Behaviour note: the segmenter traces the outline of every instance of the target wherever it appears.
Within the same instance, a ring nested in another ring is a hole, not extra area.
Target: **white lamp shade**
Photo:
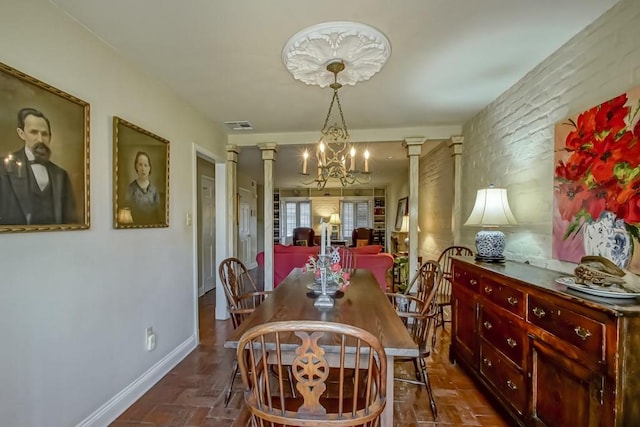
[[[329,223],[333,225],[341,225],[341,222],[340,217],[338,213],[332,213],[330,217]]]
[[[133,222],[132,214],[130,208],[121,208],[120,210],[119,208],[117,215],[117,219],[118,223],[123,224],[132,224]]]
[[[400,229],[399,232],[404,233],[408,233],[409,231],[409,215],[404,215],[402,219],[402,224]],[[420,232],[421,230],[418,224],[417,229],[417,231]]]
[[[488,188],[478,190],[474,206],[472,211],[464,225],[492,226],[511,225],[517,224],[516,220],[510,209],[506,189],[502,188],[495,188],[491,186]]]
[[[402,218],[402,224],[400,229],[399,232],[404,233],[408,233],[409,231],[409,217],[408,215],[404,215]]]

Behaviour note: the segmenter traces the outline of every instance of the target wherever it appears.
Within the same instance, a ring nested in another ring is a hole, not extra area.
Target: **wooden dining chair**
[[[254,281],[250,275],[245,265],[237,258],[230,257],[222,261],[219,266],[219,275],[227,300],[227,309],[231,317],[234,329],[238,327],[255,309],[264,299],[270,293],[267,291],[258,291]],[[231,397],[232,390],[235,379],[239,371],[238,368],[237,360],[234,360],[233,368],[225,398],[224,405],[227,406]]]
[[[417,298],[424,301],[432,290],[434,286],[434,279],[440,281],[442,275],[442,271],[437,261],[433,260],[428,260],[422,264],[405,289],[404,294],[412,294]]]
[[[438,307],[436,303],[436,297],[441,280],[442,273],[439,264],[434,260],[429,260],[422,265],[412,280],[408,289],[415,286],[415,292],[407,293],[386,293],[388,298],[395,308],[397,314],[402,320],[414,341],[418,345],[419,353],[418,358],[411,358],[414,366],[416,380],[401,378],[395,378],[396,380],[425,386],[429,399],[429,403],[434,419],[437,419],[437,409],[424,359],[430,355],[431,350],[435,345],[435,326],[432,335],[431,346],[429,346],[429,335],[438,315]],[[395,361],[406,361],[408,358],[396,357]]]
[[[357,259],[356,255],[350,248],[344,247],[339,247],[340,259],[340,264],[343,270],[353,276],[357,267],[356,264]]]
[[[444,308],[451,305],[451,292],[453,279],[452,262],[452,256],[472,256],[473,252],[470,248],[463,246],[450,246],[443,251],[437,260],[442,271],[442,275],[441,282],[438,293],[436,297],[438,310],[438,323],[444,330],[445,322],[449,322],[452,320],[445,320],[444,312]]]
[[[386,404],[386,381],[387,361],[385,351],[377,337],[362,329],[339,323],[316,321],[288,321],[261,324],[250,329],[240,338],[237,350],[240,369],[245,387],[245,404],[251,414],[254,425],[265,426],[317,426],[321,425],[342,426],[379,426],[380,416]],[[290,396],[288,387],[284,386],[283,372],[287,365],[291,367],[299,397]],[[270,363],[274,366],[277,375],[267,375]],[[352,368],[360,374],[351,377],[345,372]],[[335,384],[327,381],[330,376],[339,378]],[[248,353],[248,357],[243,356],[244,352]]]

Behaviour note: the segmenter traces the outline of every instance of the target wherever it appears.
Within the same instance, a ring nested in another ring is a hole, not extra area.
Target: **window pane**
[[[342,202],[341,211],[341,221],[342,233],[343,239],[350,239],[352,232],[354,228],[354,202]]]
[[[285,201],[281,220],[284,227],[283,231],[285,236],[288,238],[292,238],[294,229],[298,227],[311,227],[311,202],[307,201],[303,201],[299,202],[295,201]]]
[[[354,229],[361,227],[370,228],[372,223],[371,218],[370,206],[368,201],[343,201],[341,205],[342,234],[344,239],[351,239],[351,236]]]
[[[289,237],[293,237],[293,230],[296,226],[297,214],[297,204],[294,202],[286,202],[284,211],[285,217],[284,216],[285,232],[285,236]]]
[[[356,213],[355,228],[364,227],[366,228],[370,226],[369,217],[369,206],[368,202],[357,202],[356,210],[357,209]]]
[[[311,202],[299,202],[300,213],[299,222],[299,227],[311,227]]]

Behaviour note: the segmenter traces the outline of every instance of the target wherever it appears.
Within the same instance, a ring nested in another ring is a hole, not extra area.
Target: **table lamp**
[[[478,190],[474,206],[472,211],[464,225],[480,226],[484,228],[477,233],[475,239],[476,247],[477,251],[476,260],[488,262],[504,262],[505,258],[503,254],[506,242],[504,233],[496,228],[498,227],[517,224],[509,206],[506,189],[502,188],[495,188],[492,184],[487,188]]]
[[[122,208],[118,210],[117,216],[117,220],[119,224],[132,224],[133,222],[132,214],[130,208]]]
[[[403,215],[402,219],[402,223],[401,227],[399,231],[401,233],[406,233],[407,235],[404,241],[406,249],[408,250],[409,240],[409,215]],[[421,230],[418,224],[417,229],[419,233]]]

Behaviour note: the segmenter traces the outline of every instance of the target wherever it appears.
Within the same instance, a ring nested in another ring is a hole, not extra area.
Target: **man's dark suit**
[[[34,218],[39,214],[33,211],[33,197],[29,186],[37,185],[24,150],[13,152],[14,159],[22,164],[22,172],[19,176],[15,169],[9,173],[4,164],[0,164],[0,225],[30,225],[35,223]],[[53,220],[47,224],[67,224],[77,222],[77,216],[74,197],[69,177],[66,171],[49,161],[46,166],[49,177],[49,185],[51,189],[51,196],[52,208],[49,216]]]

